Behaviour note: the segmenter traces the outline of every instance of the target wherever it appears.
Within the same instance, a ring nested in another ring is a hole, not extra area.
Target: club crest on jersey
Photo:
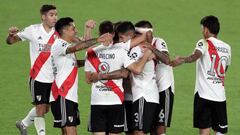
[[[101,62],[98,66],[98,71],[99,69],[100,73],[104,73],[102,74],[107,73],[108,73],[110,69],[110,68],[109,64],[105,62]]]
[[[38,101],[41,101],[41,95],[37,95],[36,98]]]
[[[73,121],[73,116],[68,116],[68,119],[71,124]]]

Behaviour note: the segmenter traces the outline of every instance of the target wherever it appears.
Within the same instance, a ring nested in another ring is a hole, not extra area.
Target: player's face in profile
[[[201,25],[201,29],[203,37],[206,38],[207,38],[208,29],[205,27]]]
[[[65,34],[73,40],[74,40],[76,36],[78,31],[77,28],[76,28],[74,23],[71,23],[71,25],[65,28]]]
[[[54,10],[49,10],[47,13],[42,15],[42,18],[45,23],[50,27],[54,27],[57,21],[57,10],[53,9]]]
[[[119,42],[126,42],[132,38],[130,34],[124,34],[120,33],[118,34],[119,38]]]

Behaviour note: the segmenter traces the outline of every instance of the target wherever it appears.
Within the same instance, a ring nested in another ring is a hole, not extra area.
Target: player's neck
[[[217,35],[213,34],[209,34],[204,38],[207,39],[211,37],[217,38]]]
[[[45,23],[43,23],[43,27],[46,32],[49,33],[52,29],[54,27],[51,27]]]
[[[70,43],[72,42],[72,38],[70,37],[64,36],[64,34],[61,38],[67,42]]]

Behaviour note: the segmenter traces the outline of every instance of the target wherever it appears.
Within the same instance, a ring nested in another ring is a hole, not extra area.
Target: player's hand
[[[9,30],[9,35],[12,36],[16,34],[19,30],[17,27],[13,26],[14,27],[10,27]]]
[[[142,57],[147,57],[149,59],[152,54],[153,54],[151,50],[147,48],[145,48],[144,51],[144,56]]]
[[[92,19],[88,20],[85,24],[85,27],[90,29],[94,29],[96,26],[96,22],[93,20]]]
[[[97,42],[103,43],[103,45],[107,46],[111,44],[112,44],[113,40],[113,35],[108,33],[106,33],[97,38]]]
[[[147,31],[149,32],[146,32],[146,41],[151,44],[152,40],[153,40],[153,36],[151,31]]]
[[[184,57],[178,56],[173,60],[171,61],[169,65],[173,67],[179,66],[180,65],[184,63]]]
[[[89,79],[91,83],[97,83],[95,82],[99,81],[99,77],[98,73],[94,72],[95,73],[91,73],[90,78],[91,79]]]

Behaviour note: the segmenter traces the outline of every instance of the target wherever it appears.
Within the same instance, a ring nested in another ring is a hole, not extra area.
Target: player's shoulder
[[[231,49],[230,45],[224,41],[219,39],[216,40],[226,48]]]
[[[38,30],[41,26],[41,24],[33,24],[26,27],[27,28],[35,30]]]
[[[155,42],[159,42],[162,43],[162,42],[166,43],[166,41],[162,38],[158,37],[154,37],[153,39]]]
[[[198,47],[206,46],[207,44],[207,43],[206,39],[202,39],[204,38],[200,39],[199,39],[196,44]]]

